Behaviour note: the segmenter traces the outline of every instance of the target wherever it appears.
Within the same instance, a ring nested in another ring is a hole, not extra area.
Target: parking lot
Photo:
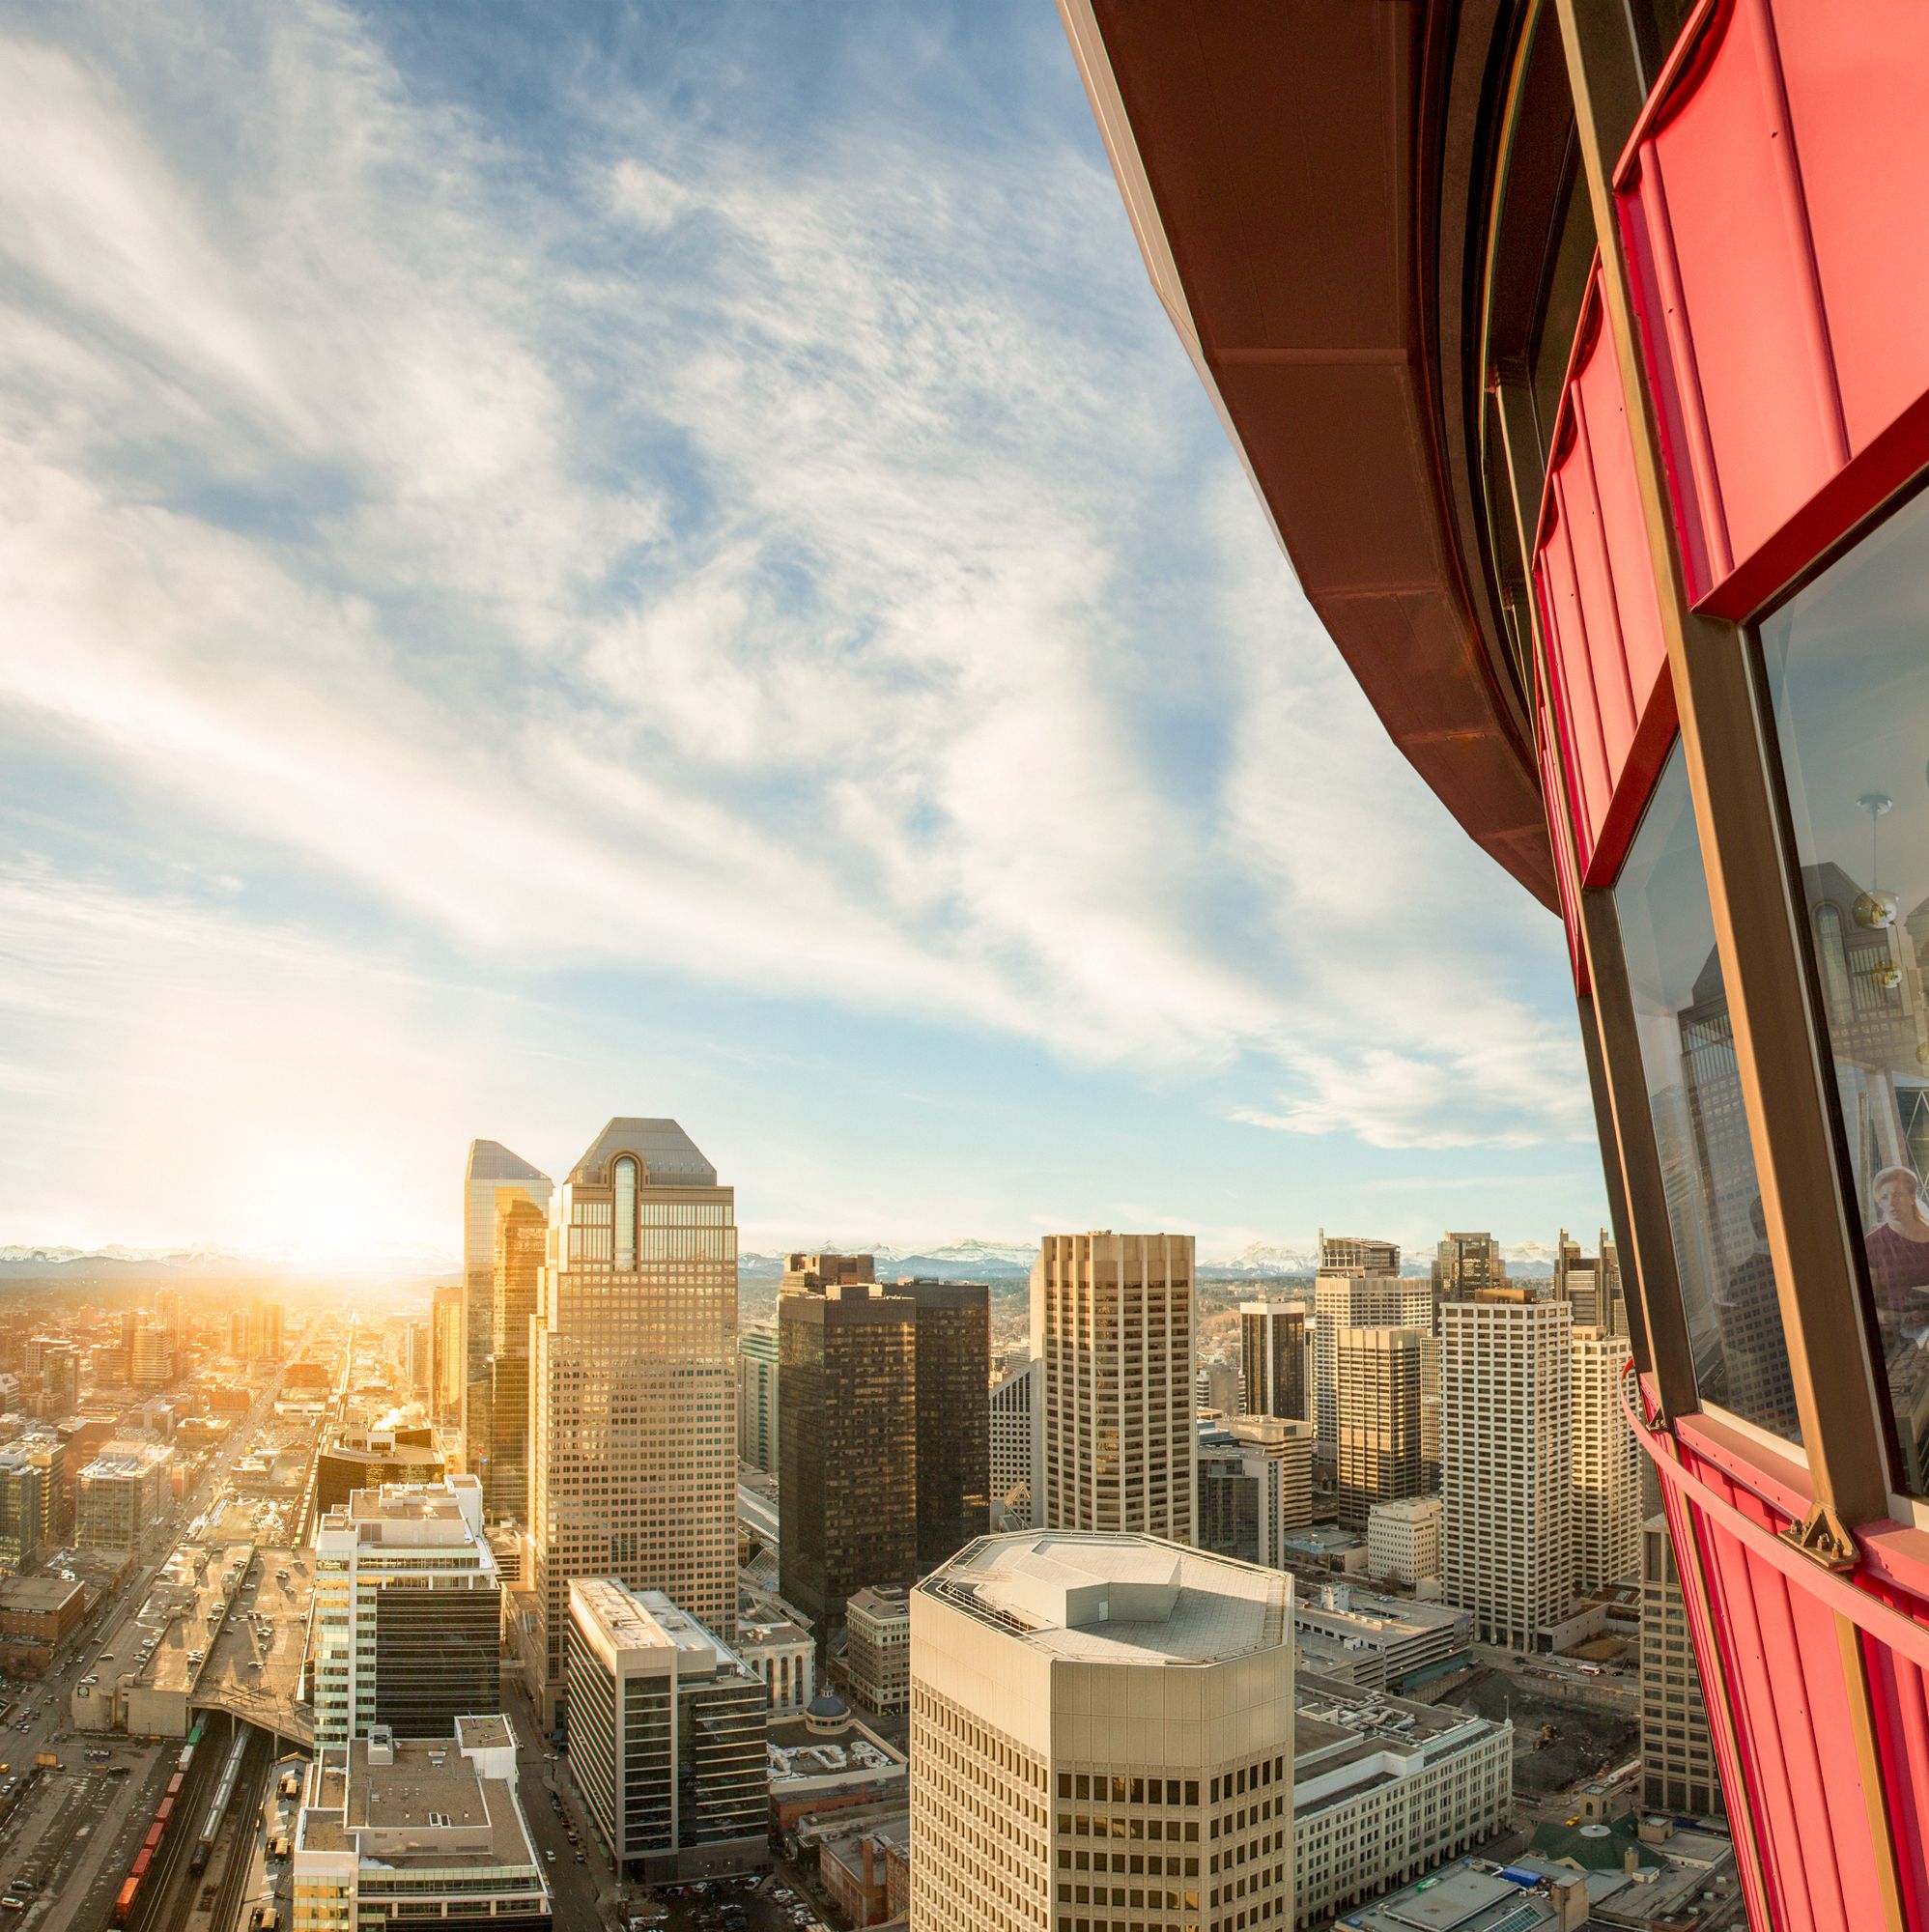
[[[661,1887],[650,1901],[635,1908],[629,1922],[630,1932],[810,1932],[824,1923],[812,1908],[780,1880],[766,1878],[759,1881],[714,1881],[700,1888]]]

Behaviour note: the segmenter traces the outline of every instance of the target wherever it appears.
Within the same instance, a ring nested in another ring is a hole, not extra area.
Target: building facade
[[[138,1549],[147,1531],[160,1517],[168,1475],[169,1453],[158,1444],[110,1440],[79,1474],[77,1484],[75,1540],[80,1546],[131,1550]]]
[[[1426,1581],[1438,1579],[1441,1570],[1441,1499],[1435,1495],[1422,1495],[1395,1501],[1374,1503],[1368,1518],[1368,1574],[1376,1580],[1410,1589]]]
[[[489,1433],[494,1402],[490,1366],[495,1337],[497,1215],[502,1207],[514,1202],[527,1203],[547,1219],[553,1192],[551,1178],[497,1142],[478,1139],[470,1144],[464,1179],[464,1248],[461,1324],[461,1385],[459,1406],[464,1471],[486,1477],[490,1451]]]
[[[1092,1932],[1292,1925],[1293,1708],[1291,1579],[1144,1535],[1045,1531],[983,1539],[921,1582],[912,1594],[912,1790],[911,1923],[921,1932],[1055,1932],[1060,1923]]]
[[[31,1564],[42,1544],[47,1486],[45,1474],[24,1450],[12,1443],[0,1449],[0,1576],[15,1576]]]
[[[1590,1326],[1572,1330],[1573,1528],[1577,1588],[1582,1594],[1632,1579],[1641,1565],[1643,1457],[1621,1400],[1623,1378],[1632,1356],[1627,1337]]]
[[[315,1586],[310,1605],[308,1638],[315,1728],[318,1743],[336,1744],[366,1736],[376,1724],[408,1738],[445,1736],[458,1717],[490,1711],[500,1706],[501,1581],[484,1531],[482,1489],[474,1476],[455,1476],[436,1485],[390,1485],[361,1492],[321,1517],[314,1539]]]
[[[1045,1236],[1030,1280],[1032,1357],[1040,1365],[1034,1440],[1034,1519],[1040,1527],[1142,1532],[1189,1544],[1195,1531],[1196,1442],[1192,1397],[1196,1317],[1193,1240],[1186,1236],[1102,1233]]]
[[[663,1588],[685,1612],[729,1641],[736,1617],[736,1425],[737,1249],[733,1192],[674,1121],[621,1118],[609,1122],[552,1201],[548,1254],[531,1346],[529,1549],[537,1632],[529,1654],[540,1675],[538,1697],[546,1719],[555,1717],[566,1668],[569,1581],[579,1576],[614,1577],[636,1589]]]
[[[1312,1523],[1314,1425],[1265,1416],[1246,1416],[1226,1427],[1202,1428],[1198,1442],[1198,1548],[1257,1564],[1284,1567],[1288,1560],[1288,1538]]]
[[[1481,1640],[1515,1649],[1545,1648],[1574,1600],[1575,1568],[1573,1528],[1571,1316],[1565,1304],[1531,1300],[1523,1291],[1497,1291],[1479,1300],[1442,1304],[1442,1587],[1446,1601],[1471,1611]]]
[[[1400,1272],[1399,1249],[1394,1244],[1338,1236],[1323,1237],[1325,1258],[1316,1280],[1316,1418],[1321,1453],[1337,1460],[1338,1438],[1337,1350],[1339,1333],[1348,1328],[1398,1327],[1431,1333],[1434,1326],[1434,1295],[1429,1281],[1404,1278]]]
[[[1642,1803],[1659,1811],[1712,1817],[1721,1814],[1722,1802],[1714,1742],[1685,1601],[1664,1517],[1657,1515],[1641,1525],[1641,1590],[1640,1662]]]
[[[992,1529],[1019,1529],[1033,1526],[1033,1466],[1034,1434],[1042,1365],[1029,1359],[1009,1372],[990,1390],[988,1399]]]
[[[1929,1923],[1929,1351],[1922,1350],[1924,925],[1929,830],[1917,717],[1929,700],[1915,608],[1924,568],[1929,343],[1914,323],[1929,244],[1929,159],[1919,136],[1929,32],[1918,13],[1788,0],[1237,10],[1202,36],[1196,13],[1060,0],[1152,278],[1324,625],[1403,753],[1481,848],[1562,921],[1636,1365],[1629,1404],[1662,1490],[1752,1921],[1760,1929]],[[1322,103],[1319,115],[1279,115],[1287,75]]]
[[[910,1616],[907,1592],[901,1588],[866,1588],[852,1595],[846,1607],[846,1668],[852,1695],[861,1707],[879,1715],[894,1715],[908,1708]]]
[[[486,1369],[489,1392],[486,1455],[482,1467],[468,1471],[482,1476],[486,1510],[493,1520],[526,1520],[528,1506],[528,1446],[530,1325],[537,1308],[548,1239],[547,1207],[513,1190],[498,1188],[495,1227],[490,1351]]]
[[[989,1528],[990,1418],[987,1404],[990,1359],[989,1288],[983,1283],[916,1279],[900,1281],[885,1293],[913,1301],[917,1433],[917,1565],[922,1569],[934,1568]]]
[[[738,1460],[774,1477],[779,1469],[779,1387],[780,1335],[776,1324],[765,1324],[746,1331],[738,1338]]]
[[[1306,1313],[1302,1305],[1268,1299],[1241,1303],[1238,1310],[1240,1332],[1241,1413],[1291,1420],[1314,1420],[1308,1408]]]
[[[624,1875],[647,1881],[698,1878],[768,1863],[765,1728],[770,1703],[763,1682],[719,1638],[659,1591],[634,1591],[613,1579],[575,1579],[570,1587],[571,1661],[567,1687],[570,1776],[604,1844]]]
[[[1334,1337],[1337,1495],[1340,1522],[1364,1528],[1373,1504],[1422,1494],[1426,1488],[1422,1430],[1422,1355],[1428,1333],[1411,1327],[1355,1327],[1339,1329]]]

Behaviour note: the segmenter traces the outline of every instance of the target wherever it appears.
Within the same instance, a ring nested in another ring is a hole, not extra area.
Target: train
[[[212,1854],[218,1831],[233,1799],[249,1737],[246,1726],[238,1726],[235,1740],[209,1808],[203,1828],[195,1843],[189,1868],[196,1876],[204,1870]]]
[[[182,1751],[115,1901],[111,1923],[116,1927],[128,1927],[178,1811],[184,1810],[184,1792],[190,1770],[206,1735],[207,1719],[196,1721]],[[196,1861],[190,1868],[199,1873],[208,1860],[203,1844],[212,1845],[213,1834],[232,1796],[247,1736],[243,1727],[236,1740],[216,1794],[220,1808],[208,1824],[196,1847]]]

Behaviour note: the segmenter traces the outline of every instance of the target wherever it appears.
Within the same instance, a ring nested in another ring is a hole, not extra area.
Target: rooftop
[[[1339,1678],[1301,1668],[1295,1675],[1294,1766],[1295,1814],[1305,1816],[1353,1797],[1365,1786],[1429,1760],[1502,1735],[1502,1726],[1458,1707],[1430,1705],[1357,1687]]]
[[[572,1182],[601,1183],[608,1179],[608,1164],[623,1151],[636,1154],[643,1164],[642,1184],[659,1186],[716,1187],[716,1171],[676,1122],[671,1120],[621,1117],[610,1120],[568,1176]]]
[[[611,1669],[638,1666],[683,1673],[744,1668],[728,1645],[659,1590],[636,1591],[614,1578],[577,1578],[569,1586],[570,1617]]]
[[[1135,1533],[1032,1531],[980,1538],[918,1585],[918,1590],[1058,1656],[1124,1664],[1188,1664],[1227,1661],[1287,1644],[1292,1595],[1291,1579],[1282,1574]]]
[[[43,1573],[31,1576],[16,1576],[0,1578],[0,1610],[22,1614],[41,1614],[55,1611],[85,1587],[80,1581]]]
[[[471,1180],[547,1180],[548,1177],[499,1143],[490,1140],[471,1141],[466,1177]]]

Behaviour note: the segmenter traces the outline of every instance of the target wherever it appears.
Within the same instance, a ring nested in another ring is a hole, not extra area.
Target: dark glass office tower
[[[946,1561],[989,1527],[990,1410],[989,1406],[989,1290],[986,1284],[915,1279],[882,1291],[887,1295],[914,1300],[917,1438],[917,1564],[921,1574]]]
[[[1300,1307],[1265,1300],[1240,1304],[1242,1413],[1290,1420],[1311,1419],[1306,1401],[1306,1341],[1305,1311]]]

